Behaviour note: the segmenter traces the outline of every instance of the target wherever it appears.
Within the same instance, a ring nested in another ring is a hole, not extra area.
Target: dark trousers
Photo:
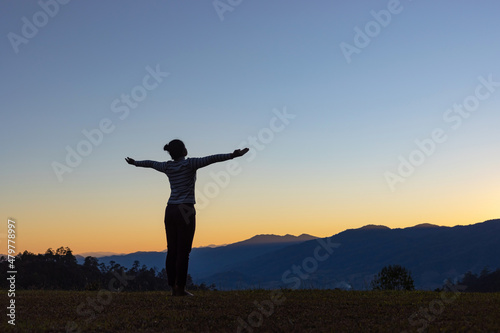
[[[168,279],[168,284],[172,287],[176,286],[182,289],[186,286],[188,267],[189,255],[191,251],[195,230],[195,218],[196,212],[193,204],[170,204],[166,206],[165,215],[165,224],[167,240],[167,244],[166,271]]]

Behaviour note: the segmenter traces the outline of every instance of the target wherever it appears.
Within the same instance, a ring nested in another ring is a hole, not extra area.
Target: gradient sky
[[[231,243],[259,234],[310,234],[323,237],[368,224],[382,224],[398,229],[424,223],[450,226],[475,223],[500,217],[500,62],[498,1],[325,1],[246,0],[217,12],[212,1],[74,1],[56,6],[54,0],[42,0],[50,15],[35,1],[0,1],[1,145],[0,202],[2,254],[6,252],[7,218],[17,220],[17,251],[43,252],[50,247],[68,246],[76,253],[95,251],[130,252],[166,249],[163,216],[170,189],[166,176],[156,171],[128,166],[123,158],[168,160],[161,147],[175,137],[185,141],[191,157],[230,152],[244,145],[251,147],[250,154],[237,160],[239,169],[227,181],[220,175],[227,171],[227,161],[198,171],[197,227],[194,246]],[[58,178],[52,164],[66,165],[67,149],[88,149],[78,165]],[[89,146],[82,131],[93,131],[101,126],[109,131]],[[415,162],[414,171],[403,165],[402,159]],[[156,80],[148,72],[156,70],[165,73]],[[275,114],[290,114],[284,123]],[[398,180],[390,186],[387,175]],[[126,95],[137,98],[127,104]],[[466,103],[468,110],[455,108]],[[427,144],[419,149],[416,140]],[[29,26],[38,23],[37,32]]]

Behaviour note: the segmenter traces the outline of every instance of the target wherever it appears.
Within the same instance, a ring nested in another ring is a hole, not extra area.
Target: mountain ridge
[[[190,269],[189,273],[193,276],[208,276],[220,269],[224,269],[229,265],[233,264],[237,261],[250,259],[256,255],[260,255],[289,245],[313,239],[317,239],[317,237],[305,234],[294,236],[289,234],[283,235],[256,235],[246,240],[226,245],[215,247],[205,247],[193,248],[190,255]],[[107,256],[99,258],[100,262],[107,264],[112,261],[130,269],[137,259],[141,265],[145,265],[151,268],[155,267],[161,270],[165,264],[166,251],[138,251],[128,254]],[[76,255],[80,263],[84,261],[84,257]],[[215,262],[211,261],[216,257],[220,258]]]
[[[269,242],[272,243],[273,238],[278,239],[282,238],[284,243],[286,238],[287,237],[293,237],[302,241],[305,241],[322,237],[313,236],[303,232],[300,236],[296,236],[289,234],[282,235],[270,234],[258,234],[244,240],[233,243],[216,245],[217,244],[212,244],[205,246],[193,247],[193,249],[217,248],[232,245],[246,243],[266,243],[266,240],[260,238],[260,237],[265,238],[270,237]],[[346,229],[336,234],[338,234],[350,230],[358,230],[381,229],[388,229],[393,230],[397,229],[420,228],[452,228],[447,226],[441,226],[434,224],[426,223],[422,223],[413,226],[401,228],[394,228],[394,229],[384,225],[368,224],[358,228]],[[75,254],[82,257],[91,256],[98,258],[109,256],[123,256],[136,253],[167,252],[167,248],[161,251],[138,251],[127,253],[117,253],[109,251],[92,251]],[[456,225],[453,227],[460,226],[468,226],[466,225]]]
[[[320,242],[330,240],[340,245],[326,261],[321,263],[308,279],[304,279],[301,287],[359,289],[367,289],[372,278],[384,265],[400,264],[413,272],[417,288],[426,289],[434,289],[442,286],[446,278],[458,278],[468,270],[479,271],[487,265],[491,268],[500,267],[500,256],[491,253],[500,254],[500,247],[496,239],[500,232],[500,218],[478,223],[451,227],[423,223],[410,227],[393,229],[378,225],[368,225],[355,229],[348,229],[328,237],[320,238],[306,234],[297,236],[264,234],[256,235],[243,241],[216,247],[192,248],[189,271],[195,283],[215,284],[221,289],[256,288],[275,288],[287,286],[283,281],[283,273],[310,257]],[[100,262],[110,263],[111,260],[125,267],[131,267],[135,260],[149,267],[164,268],[165,252],[151,252],[139,251],[124,255],[99,258]]]
[[[420,289],[434,289],[443,286],[445,279],[456,279],[469,270],[477,272],[486,266],[493,268],[500,267],[500,244],[497,240],[500,230],[500,218],[466,226],[392,229],[349,229],[325,239],[340,245],[326,261],[317,264],[317,269],[307,274],[308,278],[300,280],[305,286],[315,288],[340,288],[367,289],[372,278],[382,267],[392,264],[401,264],[413,273],[416,287]],[[313,240],[290,246],[244,262],[228,267],[228,275],[240,278],[235,281],[224,278],[224,272],[199,280],[206,283],[213,283],[227,289],[242,287],[247,288],[261,287],[266,288],[288,287],[285,281],[297,280],[297,276],[285,277],[284,273],[310,261],[319,242]]]

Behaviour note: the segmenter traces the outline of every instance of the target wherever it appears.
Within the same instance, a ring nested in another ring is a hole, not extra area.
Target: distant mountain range
[[[368,225],[358,229],[350,229],[327,238],[318,238],[308,235],[292,236],[258,235],[244,241],[224,246],[196,248],[191,252],[189,273],[196,283],[213,283],[220,289],[263,288],[321,288],[370,289],[370,282],[375,274],[388,264],[400,264],[411,271],[417,289],[434,289],[442,286],[446,279],[456,279],[469,270],[478,272],[485,267],[492,269],[500,268],[500,219],[465,226],[443,227],[430,224],[421,224],[413,227],[401,229],[393,229],[383,226]],[[136,259],[148,267],[164,268],[165,252],[137,252],[132,254],[106,256],[99,258],[100,262],[114,261],[125,267],[131,267]],[[77,257],[81,262],[84,257]]]
[[[215,274],[226,269],[232,265],[288,246],[318,238],[313,236],[305,234],[299,236],[287,235],[283,236],[262,234],[264,235],[258,235],[246,240],[227,245],[215,247],[205,247],[193,248],[190,257],[189,274],[195,279]],[[136,260],[140,262],[141,266],[156,267],[161,270],[165,265],[166,251],[159,252],[138,252],[122,255],[112,255],[99,257],[99,261],[107,264],[112,261],[130,269]],[[77,260],[82,263],[84,259],[84,255],[76,255]]]
[[[125,255],[124,253],[106,252],[86,252],[84,253],[80,253],[79,256],[84,257],[91,256],[97,258],[109,256],[118,255]]]

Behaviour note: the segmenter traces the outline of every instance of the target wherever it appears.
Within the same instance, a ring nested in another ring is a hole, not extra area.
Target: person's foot
[[[175,296],[194,296],[194,295],[187,291],[183,288],[178,287],[174,287],[173,289],[172,287],[172,295]]]
[[[191,297],[195,296],[191,293],[185,290],[183,290],[179,292],[178,295],[179,296],[185,296]]]

